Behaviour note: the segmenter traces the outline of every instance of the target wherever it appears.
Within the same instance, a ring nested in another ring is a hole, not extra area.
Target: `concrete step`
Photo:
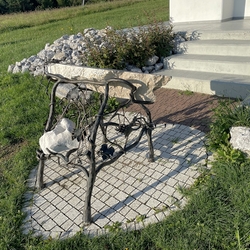
[[[211,40],[197,40],[185,42],[181,43],[178,48],[178,53],[194,54],[207,55],[213,55],[234,56],[246,56],[250,57],[250,40],[218,40],[215,39]]]
[[[164,69],[174,69],[183,70],[198,71],[216,73],[234,74],[243,75],[250,75],[250,57],[230,56],[206,55],[182,54],[177,54],[172,56],[165,58],[164,63]]]
[[[201,30],[193,31],[188,33],[192,40],[214,40],[212,39],[221,40],[250,40],[250,30],[232,30],[228,29],[230,30],[207,30],[203,31]]]
[[[173,55],[165,59],[164,64],[165,69],[156,73],[173,77],[166,86],[168,88],[193,91],[203,93],[236,98],[244,98],[250,94],[250,34],[249,23],[241,20],[233,20],[233,21],[217,23],[201,23],[191,24],[187,23],[174,26],[174,30],[182,33],[192,40],[180,44],[177,55]]]
[[[187,90],[195,92],[207,94],[227,97],[234,98],[239,98],[243,99],[247,97],[250,93],[250,75],[246,76],[234,74],[228,74],[205,72],[200,71],[182,70],[170,70],[165,69],[154,74],[162,75],[171,76],[171,79],[164,88],[176,89],[183,90],[183,91]]]

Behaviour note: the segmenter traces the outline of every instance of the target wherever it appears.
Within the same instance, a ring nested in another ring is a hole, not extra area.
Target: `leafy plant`
[[[155,22],[144,27],[141,27],[137,29],[131,29],[124,31],[118,30],[108,27],[105,30],[105,36],[103,36],[101,45],[97,43],[93,47],[93,42],[90,38],[86,43],[87,49],[84,55],[84,59],[83,60],[86,65],[94,67],[101,68],[123,69],[127,64],[139,67],[144,66],[147,60],[154,55],[157,55],[159,58],[167,56],[173,48],[173,36],[172,25],[168,26],[162,23]]]
[[[105,229],[112,233],[119,233],[117,232],[121,231],[121,227],[122,223],[117,221],[118,222],[116,222],[111,225],[105,225],[104,228]]]
[[[137,223],[142,222],[147,218],[145,214],[141,214],[139,215],[135,218],[135,219]]]
[[[179,138],[174,138],[171,140],[172,144],[177,144],[179,140]]]
[[[194,92],[190,90],[186,89],[188,90],[183,91],[179,91],[179,94],[182,95],[190,96],[194,94]]]
[[[140,27],[137,31],[137,29],[130,29],[129,31],[125,31],[125,42],[127,42],[121,46],[123,46],[124,54],[124,60],[126,64],[134,65],[140,68],[140,67],[144,66],[146,61],[155,54],[155,46],[152,44],[149,33],[148,34],[148,29],[144,27]]]
[[[203,169],[203,171],[201,173],[196,179],[190,189],[196,189],[200,187],[200,186],[206,184],[204,183],[208,182],[212,175],[212,174],[211,170],[205,169]]]
[[[120,104],[116,98],[114,97],[109,97],[107,104],[106,111],[107,113],[108,111],[108,113],[113,111],[117,109],[118,108]]]
[[[224,145],[222,144],[220,148],[216,151],[216,156],[218,160],[223,161],[230,163],[237,163],[239,164],[245,161],[246,157],[244,153],[237,149],[232,148],[231,145]]]
[[[166,25],[163,23],[159,23],[154,20],[150,21],[151,25],[147,26],[147,35],[149,38],[150,42],[150,46],[154,47],[155,49],[155,54],[159,57],[164,57],[169,56],[174,46],[173,41],[173,27],[170,23],[170,25]],[[149,13],[148,16],[150,16]]]
[[[109,27],[108,26],[105,30],[105,36],[102,37],[102,44],[98,44],[98,43],[93,45],[93,41],[89,38],[86,42],[87,50],[85,51],[84,58],[84,63],[88,65],[88,66],[102,68],[114,68],[119,69],[124,68],[125,64],[122,60],[123,56],[123,52],[122,47],[119,47],[119,45],[124,43],[125,42],[123,34]]]
[[[169,209],[170,208],[169,205],[164,205],[161,207],[155,207],[152,209],[156,212],[154,213],[157,214],[165,211]]]
[[[224,100],[219,102],[219,106],[214,110],[214,114],[212,123],[210,126],[210,132],[208,136],[209,146],[209,150],[215,151],[220,148],[224,145],[227,146],[230,138],[230,128],[233,126],[245,126],[250,127],[250,111],[249,107],[243,105],[239,105],[239,102],[231,100]]]

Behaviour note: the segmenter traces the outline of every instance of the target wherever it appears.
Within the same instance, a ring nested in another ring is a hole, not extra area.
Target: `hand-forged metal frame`
[[[134,96],[137,89],[132,83],[123,79],[117,78],[110,79],[103,83],[85,80],[70,80],[58,75],[48,74],[46,75],[52,79],[57,79],[51,91],[51,99],[49,116],[45,128],[45,132],[51,131],[55,125],[56,93],[57,87],[61,84],[70,83],[75,85],[79,91],[86,90],[87,83],[100,86],[104,86],[105,91],[102,97],[101,104],[97,114],[91,122],[85,125],[81,124],[80,137],[78,133],[78,137],[88,142],[88,148],[84,152],[78,148],[69,150],[65,155],[58,153],[51,152],[50,154],[45,154],[41,149],[37,150],[37,156],[39,160],[36,185],[39,191],[44,187],[43,180],[45,161],[53,157],[57,157],[59,166],[61,161],[67,166],[79,168],[84,173],[87,180],[87,185],[84,208],[83,218],[84,224],[89,224],[92,222],[91,213],[91,197],[96,177],[100,170],[106,166],[111,164],[139,143],[144,133],[147,135],[149,149],[148,160],[153,163],[154,159],[154,153],[152,139],[152,135],[153,125],[150,111],[144,104],[150,104],[153,102],[147,101],[136,100]],[[127,86],[130,90],[130,99],[118,106],[115,110],[108,114],[105,111],[109,96],[109,89],[110,85],[114,85],[119,86],[119,84]],[[120,124],[112,121],[109,119],[106,123],[103,117],[108,115],[113,117],[117,115],[119,110],[132,103],[140,104],[147,116],[134,116],[133,120],[127,124]],[[96,160],[97,153],[96,150],[96,138],[98,128],[100,128],[103,134],[104,142],[112,146],[116,146],[117,150],[114,155],[113,152],[104,154],[103,160],[98,162]],[[125,146],[121,146],[115,141],[110,141],[107,137],[107,129],[112,125],[118,131],[125,135],[124,139],[126,140]],[[136,140],[133,139],[132,143],[127,143],[129,140],[129,136],[132,130],[140,130],[139,135]],[[80,156],[85,156],[89,165],[86,167],[81,164]],[[88,138],[86,135],[86,125],[87,125],[90,132]],[[82,121],[81,117],[78,117],[78,120]],[[80,111],[79,114],[83,114]],[[65,112],[64,110],[62,116]]]

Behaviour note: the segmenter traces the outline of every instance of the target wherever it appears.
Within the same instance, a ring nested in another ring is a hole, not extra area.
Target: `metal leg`
[[[85,198],[84,211],[84,215],[83,213],[84,219],[83,217],[84,225],[88,225],[92,223],[91,210],[91,199],[94,183],[94,181],[89,177],[87,181],[87,190]]]
[[[148,141],[149,152],[148,161],[150,162],[154,162],[154,152],[152,138],[152,131],[151,129],[147,129],[146,132],[147,137]]]
[[[91,201],[92,193],[96,177],[96,168],[95,161],[92,157],[92,155],[91,154],[90,161],[90,168],[89,175],[87,179],[87,187],[85,198],[84,211],[83,220],[85,225],[88,225],[92,223],[91,210]],[[92,154],[94,153],[92,150]]]
[[[45,159],[44,155],[41,155],[39,162],[37,173],[36,182],[37,189],[40,190],[44,187],[43,178],[44,171],[45,161],[46,157]]]

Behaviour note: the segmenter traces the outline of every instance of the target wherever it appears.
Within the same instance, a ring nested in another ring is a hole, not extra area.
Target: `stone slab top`
[[[136,100],[144,101],[148,101],[155,102],[155,96],[153,91],[161,87],[165,86],[171,77],[162,75],[156,75],[141,73],[130,72],[126,71],[109,69],[100,69],[80,66],[59,64],[48,64],[48,73],[53,74],[60,75],[63,77],[73,80],[82,80],[87,82],[92,81],[97,84],[87,84],[87,87],[95,91],[103,93],[104,91],[104,87],[103,83],[108,80],[112,78],[120,78],[130,82],[134,85],[137,89],[134,96]],[[109,95],[115,97],[120,98],[129,99],[130,89],[126,85],[122,84],[117,85],[113,84],[110,88]]]

